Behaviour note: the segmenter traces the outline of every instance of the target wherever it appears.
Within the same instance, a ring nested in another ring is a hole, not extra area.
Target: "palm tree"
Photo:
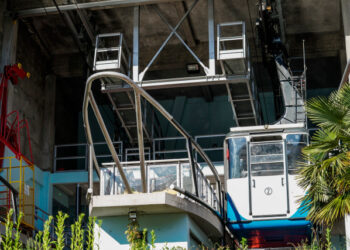
[[[347,84],[341,89],[332,93],[328,98],[324,97],[320,97],[314,98],[307,102],[306,109],[309,119],[320,128],[313,136],[310,145],[303,149],[303,153],[306,160],[299,172],[299,185],[306,190],[306,194],[300,201],[308,211],[308,217],[314,224],[332,226],[333,223],[350,213],[350,84]]]

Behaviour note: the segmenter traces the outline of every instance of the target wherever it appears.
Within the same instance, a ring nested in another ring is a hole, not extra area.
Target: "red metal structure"
[[[12,151],[14,152],[17,158],[20,158],[21,156],[28,161],[23,155],[21,149],[21,133],[24,129],[27,137],[30,154],[30,161],[33,162],[33,158],[28,124],[27,120],[25,119],[20,120],[19,113],[18,111],[13,111],[7,112],[8,83],[9,79],[13,85],[18,85],[18,78],[24,79],[25,77],[30,78],[30,73],[24,71],[20,63],[9,66],[4,66],[4,73],[0,75],[1,79],[0,90],[0,101],[1,105],[0,110],[0,122],[1,120],[0,129],[0,157],[4,156],[5,145]],[[0,162],[0,168],[2,165],[2,159]]]

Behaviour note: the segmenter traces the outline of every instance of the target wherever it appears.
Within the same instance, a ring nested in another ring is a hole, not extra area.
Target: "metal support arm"
[[[125,186],[128,193],[132,193],[131,189],[121,165],[117,154],[113,145],[113,143],[110,137],[107,129],[103,121],[103,119],[93,96],[92,92],[90,92],[89,95],[89,99],[93,110],[103,134],[110,152],[111,152],[112,157],[119,171],[119,173],[123,181]],[[91,170],[90,167],[89,170]]]
[[[142,122],[141,103],[141,98],[139,93],[135,91],[135,108],[136,112],[137,132],[138,137],[139,155],[141,173],[142,189],[145,194],[147,191],[146,166],[145,168],[145,164],[144,148],[143,129]]]
[[[198,188],[197,173],[195,164],[193,156],[193,151],[191,142],[189,138],[186,140],[186,144],[188,153],[189,162],[191,167],[192,175],[192,181],[194,185],[194,192],[198,198],[199,195]]]

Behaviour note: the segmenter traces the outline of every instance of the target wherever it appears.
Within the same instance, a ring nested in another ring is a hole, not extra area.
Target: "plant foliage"
[[[333,223],[350,213],[350,127],[350,85],[348,84],[341,89],[332,93],[328,98],[324,97],[319,97],[311,99],[306,105],[306,109],[309,119],[319,127],[312,139],[310,145],[303,149],[303,153],[306,160],[299,172],[299,185],[306,190],[306,195],[300,201],[303,206],[308,212],[308,219],[314,223],[320,225],[328,225],[332,227]]]

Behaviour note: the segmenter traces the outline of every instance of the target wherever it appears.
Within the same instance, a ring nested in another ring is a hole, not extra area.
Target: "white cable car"
[[[297,184],[296,173],[299,166],[298,162],[302,162],[301,149],[308,144],[308,136],[304,108],[304,81],[302,77],[298,79],[292,77],[284,65],[277,60],[276,62],[284,98],[285,110],[284,116],[274,125],[243,127],[231,128],[231,132],[227,135],[224,144],[226,154],[225,165],[225,173],[227,196],[227,215],[229,224],[236,234],[248,239],[250,247],[261,247],[290,246],[290,243],[298,242],[310,236],[311,223],[305,219],[307,212],[303,210],[298,201],[305,193]]]

